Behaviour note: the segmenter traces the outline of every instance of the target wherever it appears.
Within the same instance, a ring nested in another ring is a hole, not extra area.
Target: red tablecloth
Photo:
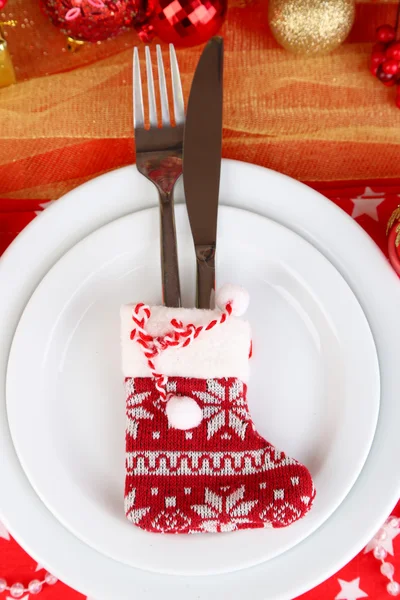
[[[386,180],[385,181],[320,183],[312,185],[328,197],[354,218],[368,233],[386,254],[386,224],[392,212],[400,203],[400,181]],[[322,584],[301,597],[302,600],[356,600],[367,597],[373,600],[389,599],[386,587],[388,581],[380,572],[380,564],[374,557],[372,551],[362,552],[339,572]],[[20,582],[26,586],[33,579],[43,579],[45,571],[19,547],[0,523],[0,578],[6,579],[9,584]],[[38,200],[9,200],[0,198],[0,252],[1,254],[17,235],[48,203]],[[54,586],[45,586],[39,596],[25,594],[22,600],[32,600],[37,597],[47,600],[77,600],[85,597],[58,581]],[[392,540],[386,540],[385,545],[389,553],[387,559],[396,567],[395,579],[400,580],[400,535]],[[395,515],[400,516],[400,502],[393,511]],[[9,593],[5,592],[0,597],[12,600]],[[396,536],[400,529],[395,531]]]

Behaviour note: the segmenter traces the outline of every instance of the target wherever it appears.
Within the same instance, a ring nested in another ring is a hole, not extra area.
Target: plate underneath
[[[248,402],[258,431],[272,443],[308,466],[314,478],[318,496],[311,512],[303,520],[283,530],[256,530],[217,535],[167,536],[146,533],[126,521],[123,511],[125,413],[119,347],[119,308],[122,303],[142,300],[151,304],[160,302],[160,279],[157,208],[133,214],[99,229],[70,250],[48,273],[31,298],[18,326],[11,352],[7,380],[7,397],[10,425],[17,453],[33,486],[56,517],[78,537],[107,556],[136,567],[161,573],[200,574],[233,571],[266,561],[292,547],[321,525],[343,500],[359,474],[373,438],[379,406],[379,374],[374,344],[365,316],[350,289],[332,265],[312,246],[289,230],[265,218],[237,209],[220,207],[217,281],[239,283],[249,289],[251,301],[248,317],[253,327],[254,354]],[[184,306],[192,305],[195,285],[193,249],[185,211],[180,205],[176,210]]]

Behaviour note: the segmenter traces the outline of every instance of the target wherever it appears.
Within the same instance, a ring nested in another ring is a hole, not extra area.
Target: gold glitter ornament
[[[10,26],[15,27],[17,21],[11,20],[13,21],[0,21],[0,88],[9,86],[16,83],[16,78],[14,69],[11,57],[9,52],[8,45],[3,32],[3,26]]]
[[[268,21],[275,39],[286,49],[297,54],[310,55],[319,55],[328,53],[338,47],[345,39],[349,33],[353,24],[355,11],[354,0],[269,0],[268,7]]]

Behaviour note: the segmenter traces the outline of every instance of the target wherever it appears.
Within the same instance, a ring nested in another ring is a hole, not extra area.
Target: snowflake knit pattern
[[[126,461],[125,514],[130,521],[144,530],[160,533],[228,532],[241,529],[267,527],[285,527],[303,517],[311,507],[315,494],[312,478],[306,467],[278,450],[258,434],[249,413],[247,402],[248,361],[251,339],[248,323],[229,314],[229,319],[221,319],[221,310],[205,311],[159,307],[149,308],[145,334],[152,348],[159,347],[158,352],[152,352],[150,367],[141,345],[132,340],[132,316],[137,305],[129,305],[122,308],[122,352],[126,391]],[[177,428],[171,425],[168,408],[171,396],[195,404],[200,410],[200,422],[191,427]],[[177,324],[185,331],[182,323],[191,324],[202,332],[190,344],[170,347],[162,343],[165,336],[172,340]],[[206,331],[207,324],[215,320],[222,324]],[[160,393],[160,376],[165,394]]]

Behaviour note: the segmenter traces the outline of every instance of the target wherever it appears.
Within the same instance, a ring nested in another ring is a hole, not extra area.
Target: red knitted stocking
[[[185,533],[231,531],[244,528],[284,527],[304,516],[311,506],[316,492],[310,474],[305,467],[277,450],[257,433],[248,410],[245,384],[250,343],[250,331],[247,323],[232,316],[228,306],[226,321],[220,311],[191,311],[158,307],[148,310],[147,317],[140,319],[144,305],[123,307],[122,318],[123,358],[127,397],[126,466],[125,511],[128,519],[146,531],[169,533]],[[130,334],[132,313],[138,321],[143,334]],[[190,335],[182,334],[189,329],[192,333],[191,342],[185,344]],[[213,328],[206,327],[215,321]]]

